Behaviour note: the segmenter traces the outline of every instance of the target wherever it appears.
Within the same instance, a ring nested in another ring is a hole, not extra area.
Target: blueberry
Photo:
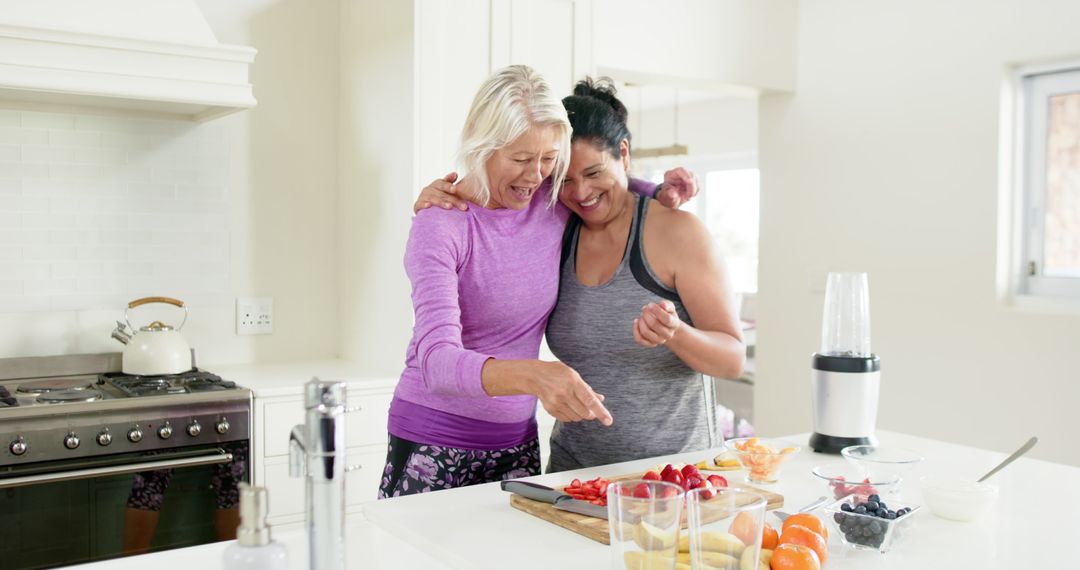
[[[866,514],[867,512],[867,508],[862,505],[858,505],[854,510],[855,513],[860,514]]]
[[[844,516],[843,513],[835,513],[834,516],[834,521],[838,524],[842,524]]]
[[[841,506],[841,510],[845,512],[849,512],[853,511],[853,508],[851,504],[847,503],[843,503]]]
[[[897,517],[897,513],[893,511],[887,511],[884,518],[888,520],[895,520]]]
[[[874,521],[867,527],[875,534],[879,534],[883,531],[882,526],[878,521]]]
[[[881,509],[887,510],[887,508],[886,503],[879,501],[877,501],[880,510]]]
[[[874,501],[870,501],[866,503],[866,507],[867,511],[877,511],[879,508],[879,504]]]
[[[874,502],[880,502],[880,498],[878,494],[873,494],[868,497],[868,500]]]

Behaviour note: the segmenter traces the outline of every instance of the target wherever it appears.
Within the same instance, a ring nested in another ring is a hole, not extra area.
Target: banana
[[[663,530],[645,521],[642,521],[633,528],[633,539],[636,544],[644,550],[651,551],[660,551],[672,549],[676,543],[676,533]]]
[[[710,531],[703,531],[701,534],[701,546],[702,550],[727,554],[735,558],[739,558],[746,548],[745,544],[735,536],[726,532]],[[689,552],[689,535],[683,535],[679,537],[679,546],[678,550],[682,552]]]
[[[675,570],[692,570],[689,562],[684,564],[676,561],[667,553],[657,552],[643,552],[631,551],[623,553],[624,561],[627,570],[671,570],[673,563]]]
[[[755,570],[753,563],[754,559],[754,550],[748,547],[743,553],[740,560],[739,570]],[[759,559],[757,570],[770,570],[770,563],[772,558],[773,550],[769,549],[761,549]]]

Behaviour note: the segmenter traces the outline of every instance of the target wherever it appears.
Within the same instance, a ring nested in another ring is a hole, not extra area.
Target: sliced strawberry
[[[655,480],[657,481],[662,480],[661,475],[655,472],[656,471],[648,470],[642,477],[642,479],[647,480]]]
[[[633,489],[633,496],[637,498],[644,498],[646,499],[651,498],[651,491],[648,485],[644,483],[640,483]]]
[[[708,475],[708,480],[714,488],[724,488],[728,487],[728,481],[722,476],[714,474]]]
[[[692,476],[696,476],[700,479],[700,473],[694,464],[686,464],[681,470],[682,475],[686,479],[688,479]]]
[[[568,487],[577,488],[581,486],[581,482],[580,479],[574,478]]]

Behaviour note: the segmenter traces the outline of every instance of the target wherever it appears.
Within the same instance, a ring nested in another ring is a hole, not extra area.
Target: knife
[[[517,480],[507,480],[501,482],[501,487],[503,491],[517,494],[533,500],[554,504],[557,499],[565,497],[572,500],[570,496],[560,491],[547,486],[535,483]]]
[[[607,507],[593,504],[589,502],[576,499],[558,490],[540,484],[517,480],[501,481],[502,490],[520,495],[530,499],[551,504],[557,509],[597,518],[608,519]]]

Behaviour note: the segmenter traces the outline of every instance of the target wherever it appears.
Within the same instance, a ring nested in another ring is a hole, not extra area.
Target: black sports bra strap
[[[577,230],[581,223],[581,219],[575,214],[571,213],[566,225],[562,239],[561,254],[561,258],[559,266],[560,270],[564,266],[572,252],[571,247]]]
[[[642,237],[648,198],[639,197],[635,214],[636,220],[631,248],[630,267],[635,280],[644,288],[662,298],[673,301],[682,302],[677,292],[669,289],[654,278],[645,266]]]

